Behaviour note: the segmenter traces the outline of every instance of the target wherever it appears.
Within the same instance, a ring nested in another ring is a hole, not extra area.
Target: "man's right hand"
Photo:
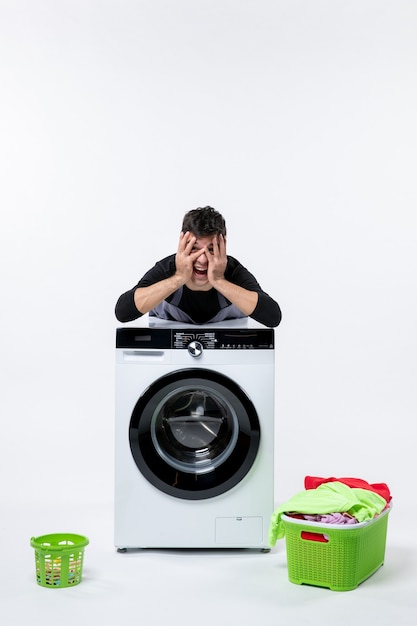
[[[184,284],[191,281],[193,273],[193,266],[195,261],[201,254],[201,250],[199,250],[192,252],[195,243],[197,239],[188,231],[184,233],[181,231],[177,251],[175,259],[176,269],[175,276],[181,279],[181,283]]]

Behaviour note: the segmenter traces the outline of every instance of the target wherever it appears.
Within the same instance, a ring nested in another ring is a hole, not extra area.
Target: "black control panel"
[[[274,349],[274,329],[266,328],[227,329],[193,328],[137,328],[128,327],[116,329],[116,348],[185,349],[193,341],[198,341],[205,349],[214,350],[233,350]]]

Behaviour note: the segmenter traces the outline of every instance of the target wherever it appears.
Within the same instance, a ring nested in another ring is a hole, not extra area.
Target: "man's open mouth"
[[[207,276],[207,270],[205,269],[200,269],[196,267],[194,267],[194,273],[199,277],[203,277]]]

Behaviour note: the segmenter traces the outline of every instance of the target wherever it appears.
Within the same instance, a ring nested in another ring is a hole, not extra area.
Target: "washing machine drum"
[[[205,499],[227,492],[239,483],[249,471],[257,455],[260,438],[260,424],[254,405],[238,384],[229,378],[212,370],[196,369],[178,370],[158,379],[140,396],[132,413],[129,430],[130,448],[137,467],[150,483],[163,492],[175,497],[192,500]]]

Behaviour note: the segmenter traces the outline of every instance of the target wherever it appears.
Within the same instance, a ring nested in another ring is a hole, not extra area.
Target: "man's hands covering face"
[[[176,274],[180,277],[183,284],[192,284],[202,287],[205,283],[215,287],[216,281],[223,279],[227,264],[226,245],[225,238],[221,235],[210,237],[205,237],[197,239],[192,233],[187,232],[180,234],[179,242],[176,257]],[[194,271],[194,267],[200,271],[198,277]],[[206,270],[206,275],[201,273],[202,270]]]

